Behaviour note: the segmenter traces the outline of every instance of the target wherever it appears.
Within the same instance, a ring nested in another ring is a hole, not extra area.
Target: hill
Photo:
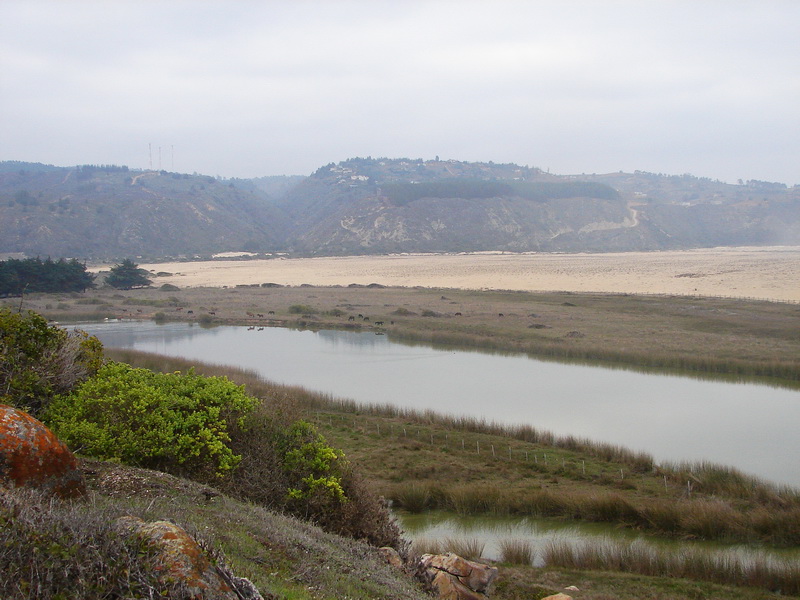
[[[133,172],[126,167],[106,166],[85,166],[74,168],[54,168],[18,163],[16,170],[0,169],[0,228],[3,232],[0,252],[22,252],[29,256],[44,255],[100,259],[130,256],[157,257],[195,255],[253,247],[263,250],[279,248],[287,217],[269,200],[269,195],[254,182],[221,182],[212,177],[153,171]]]
[[[0,253],[61,256],[98,260],[131,256],[151,259],[204,256],[227,251],[284,252],[302,255],[336,255],[405,252],[545,251],[552,252],[596,252],[676,249],[719,246],[800,244],[800,188],[753,180],[736,186],[689,175],[669,176],[644,172],[558,176],[520,165],[432,160],[355,158],[322,167],[308,177],[281,177],[221,180],[213,177],[154,171],[135,171],[113,165],[64,168],[17,162],[0,163]]]

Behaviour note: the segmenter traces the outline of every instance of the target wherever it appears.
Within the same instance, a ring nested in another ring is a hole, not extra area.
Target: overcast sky
[[[800,184],[800,0],[606,0],[358,1],[0,0],[0,160],[23,160],[66,166],[91,163],[116,164],[139,168],[154,168],[232,177],[310,173],[325,164],[359,156],[512,162],[566,174],[641,170],[674,174],[690,173],[734,183],[741,178]]]

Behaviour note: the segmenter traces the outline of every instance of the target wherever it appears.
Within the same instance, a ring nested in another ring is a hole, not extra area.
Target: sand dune
[[[171,283],[180,287],[225,286],[271,282],[286,285],[310,284],[323,286],[378,283],[391,286],[416,286],[473,289],[503,289],[533,291],[579,291],[749,297],[800,302],[800,246],[719,248],[680,251],[591,254],[557,254],[543,253],[523,254],[491,253],[440,255],[396,255],[363,257],[287,258],[143,264],[143,268],[157,272],[169,272],[173,275],[157,277],[156,284]]]

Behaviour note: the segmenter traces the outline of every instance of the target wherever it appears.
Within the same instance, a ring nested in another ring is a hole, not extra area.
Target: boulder
[[[395,549],[391,547],[382,547],[377,550],[388,565],[399,569],[403,569],[405,565],[403,559]]]
[[[121,529],[144,539],[150,546],[158,549],[160,555],[159,560],[162,578],[166,582],[178,582],[185,586],[187,593],[193,598],[208,600],[240,600],[244,598],[251,600],[263,600],[262,596],[249,580],[231,575],[226,568],[213,564],[199,545],[182,527],[168,521],[145,522],[135,517],[122,517],[117,522]]]
[[[64,444],[42,423],[25,412],[6,405],[0,405],[0,483],[14,487],[27,487],[34,488],[61,498],[74,498],[86,495],[86,484],[76,458]]]
[[[421,578],[430,585],[442,600],[486,600],[489,587],[498,574],[498,568],[465,559],[452,553],[441,555],[424,554],[420,559],[418,572]]]
[[[543,600],[572,600],[574,599],[570,596],[562,593],[556,593],[558,594],[548,596],[542,599]]]

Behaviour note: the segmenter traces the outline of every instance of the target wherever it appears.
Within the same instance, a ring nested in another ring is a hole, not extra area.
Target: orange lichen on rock
[[[135,517],[124,517],[117,520],[120,527],[146,540],[148,544],[158,549],[161,578],[164,582],[181,583],[191,598],[212,598],[220,600],[236,600],[240,597],[224,579],[220,570],[215,567],[195,540],[181,527],[168,521],[145,522]]]
[[[29,487],[39,489],[62,498],[72,498],[86,495],[86,484],[76,458],[65,445],[42,423],[21,410],[5,405],[0,405],[0,482],[17,487]]]

